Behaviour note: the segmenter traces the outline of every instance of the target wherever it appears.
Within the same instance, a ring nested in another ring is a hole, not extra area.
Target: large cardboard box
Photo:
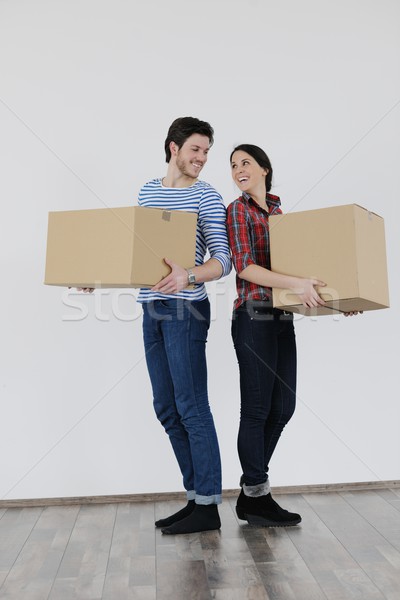
[[[289,290],[273,289],[273,305],[278,308],[307,315],[321,315],[336,312],[363,311],[387,308],[389,304],[384,223],[381,217],[355,204],[270,216],[271,269],[280,273],[302,277],[313,277],[326,282],[326,287],[319,288],[318,292],[325,301],[327,306],[316,309],[307,309],[303,307],[298,297]]]
[[[196,237],[197,214],[181,211],[133,206],[129,207],[71,211],[49,212],[45,284],[52,285],[78,287],[104,287],[108,288],[121,287],[151,287],[171,271],[163,261],[164,257],[186,268],[194,266]]]

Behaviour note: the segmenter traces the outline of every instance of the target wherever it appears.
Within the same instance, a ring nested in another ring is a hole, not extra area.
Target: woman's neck
[[[256,203],[262,208],[266,210],[267,210],[267,205],[265,192],[264,194],[258,193],[250,193],[249,191],[249,194]]]

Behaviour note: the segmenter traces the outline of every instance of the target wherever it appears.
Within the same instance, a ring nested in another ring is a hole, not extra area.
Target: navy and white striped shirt
[[[162,179],[154,179],[143,186],[139,193],[138,202],[139,206],[155,208],[162,208],[168,210],[178,210],[198,213],[196,240],[196,247],[195,266],[203,265],[207,249],[210,257],[218,260],[222,266],[222,276],[228,275],[231,269],[231,260],[226,228],[226,210],[221,196],[212,186],[205,182],[198,181],[190,187],[182,188],[169,188],[162,186]],[[159,299],[182,298],[194,301],[203,300],[208,296],[203,282],[192,289],[185,289],[178,293],[168,295],[142,288],[138,297],[138,302],[147,302]]]

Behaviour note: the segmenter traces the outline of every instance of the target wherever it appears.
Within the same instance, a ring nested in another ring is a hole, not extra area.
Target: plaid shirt
[[[269,215],[281,213],[279,197],[268,193],[266,197],[268,212],[259,206],[246,192],[243,195],[229,205],[227,211],[227,225],[229,242],[231,249],[233,262],[236,272],[236,284],[238,296],[234,304],[234,309],[238,308],[242,303],[248,300],[270,300],[272,295],[271,288],[263,287],[239,278],[238,274],[250,265],[255,264],[270,269],[269,222]]]

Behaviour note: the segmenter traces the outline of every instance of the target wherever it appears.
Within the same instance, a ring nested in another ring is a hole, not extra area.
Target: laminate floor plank
[[[108,563],[113,531],[116,515],[117,505],[116,504],[97,505],[81,506],[77,519],[53,586],[48,600],[101,600]]]
[[[273,600],[325,600],[326,597],[303,558],[289,537],[287,528],[255,528],[250,526],[244,521],[238,521],[239,526],[257,568],[258,573],[269,598]],[[236,500],[231,503],[232,508],[236,505]]]
[[[341,493],[342,496],[386,541],[371,548],[369,554],[369,569],[370,575],[382,591],[386,597],[394,600],[400,597],[400,513],[396,507],[379,493],[373,492],[367,495],[361,491],[359,495]]]
[[[375,492],[376,494],[384,499],[391,504],[394,508],[400,512],[400,497],[393,492],[393,490],[387,489],[384,489],[380,490],[376,490]]]
[[[286,562],[282,563],[261,563],[257,565],[260,576],[270,600],[326,600],[326,597],[308,570],[303,560],[300,558],[291,563]]]
[[[157,563],[157,600],[209,600],[212,598],[208,582],[204,561],[200,560],[185,560],[181,561],[163,561],[160,566]]]
[[[300,513],[304,519],[299,526],[288,528],[254,528],[237,518],[235,510],[236,498],[226,498],[219,508],[222,524],[222,530],[175,536],[164,535],[154,525],[155,519],[167,516],[185,506],[185,501],[99,504],[34,508],[15,508],[0,510],[0,600],[365,600],[400,600],[400,489],[277,495],[276,499],[283,507]]]
[[[271,600],[298,600],[304,598],[311,600],[325,600],[325,598],[303,559],[291,541],[284,528],[254,528],[247,525],[242,525],[243,534],[251,551],[262,582]]]
[[[357,560],[340,541],[321,517],[313,508],[304,496],[295,498],[295,509],[303,515],[303,525],[301,534],[293,529],[288,530],[289,535],[308,565],[314,576],[329,599],[343,598],[347,599],[358,598],[377,600],[381,600],[383,596],[380,590],[371,579],[368,572],[359,564]],[[336,505],[338,500],[337,493],[325,494],[331,498],[331,502]],[[355,513],[349,515],[349,519],[356,517]],[[334,511],[332,505],[330,510]]]
[[[261,584],[256,586],[250,586],[244,590],[235,588],[228,588],[212,590],[211,595],[212,600],[269,600],[269,597],[263,585]]]
[[[393,493],[394,494],[398,496],[399,498],[400,496],[400,488],[389,488]]]
[[[211,600],[211,595],[202,552],[201,539],[202,533],[172,536],[162,534],[161,530],[155,528],[153,523],[153,530],[155,529],[156,548],[156,566],[157,600]],[[167,517],[181,509],[186,505],[186,501],[155,502],[155,520]]]
[[[366,575],[300,495],[292,495],[287,497],[279,496],[278,500],[281,505],[302,515],[303,521],[299,526],[283,529],[267,529],[267,539],[271,550],[275,558],[275,563],[270,563],[262,567],[267,578],[266,587],[269,594],[272,598],[281,598],[290,597],[307,600],[313,598],[328,598],[332,600],[337,599],[366,598],[366,591],[374,590],[370,598],[382,598],[381,594],[375,589]],[[287,546],[278,554],[282,531],[284,531],[293,545],[294,549]],[[305,581],[309,583],[304,586]]]
[[[176,536],[164,535],[157,529],[156,534],[157,594],[157,600],[168,600],[172,598],[179,600],[208,600],[212,598],[210,586],[210,578],[206,563],[205,557],[210,554],[212,547],[215,552],[216,541],[221,535],[221,531],[203,532]]]
[[[358,492],[352,496],[352,504],[346,494],[325,494],[323,499],[320,494],[313,494],[305,495],[307,501],[363,571],[379,593],[379,597],[373,590],[365,591],[364,598],[369,600],[370,598],[381,597],[391,600],[398,600],[400,596],[400,572],[398,566],[398,550],[369,521],[359,510],[364,510],[372,518],[371,505],[367,510],[366,505],[370,504],[375,507],[387,509],[391,514],[399,514],[392,506],[383,499],[376,495],[374,491],[367,492],[369,501],[363,492]],[[386,525],[388,516],[376,515],[377,521]],[[357,504],[354,499],[359,494],[363,497],[359,500],[357,509],[352,505]],[[378,504],[376,498],[380,500]]]
[[[1,589],[0,594],[1,599],[10,599],[43,600],[47,598],[58,570],[76,520],[79,509],[76,505],[68,507],[48,507],[44,509],[31,532]]]
[[[18,509],[7,509],[0,520],[0,590],[8,575],[23,547],[41,515],[43,510],[42,508],[23,508]]]
[[[164,536],[157,531],[157,546],[158,566],[157,583],[158,593],[167,598],[177,597],[188,598],[219,598],[228,597],[232,599],[234,595],[241,599],[250,598],[260,598],[264,600],[268,598],[261,581],[256,567],[232,512],[229,502],[225,501],[218,507],[223,525],[222,531],[205,532],[181,536]],[[190,569],[192,569],[191,575],[196,581],[196,593],[192,596],[188,596],[188,580]],[[173,571],[175,583],[172,590],[170,581],[169,588],[162,584],[166,567],[170,576]],[[179,573],[184,563],[184,573]]]
[[[204,533],[201,539],[203,554],[212,598],[241,598],[245,599],[260,598],[264,600],[268,597],[252,555],[230,502],[226,499],[220,507],[221,520],[223,525],[221,531]]]
[[[105,580],[102,598],[108,600],[122,599],[127,600],[156,600],[155,536],[154,527],[154,503],[141,503],[135,504],[123,503],[118,506],[108,565]]]
[[[343,493],[339,494],[361,515],[391,544],[400,551],[400,513],[398,509],[385,498],[375,492],[359,492],[357,495],[352,492]]]

